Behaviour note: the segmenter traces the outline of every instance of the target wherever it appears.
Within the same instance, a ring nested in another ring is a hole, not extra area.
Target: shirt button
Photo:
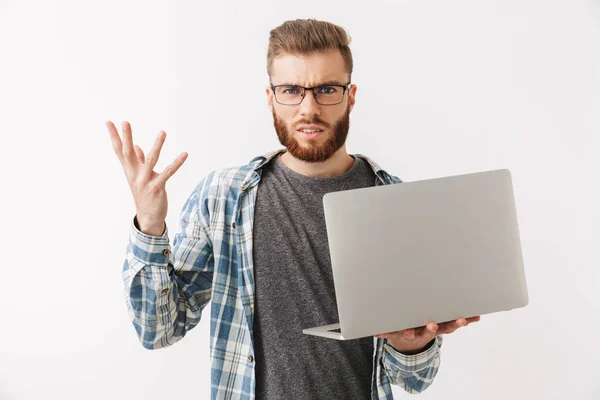
[[[248,361],[251,362],[253,361],[253,356],[251,355],[248,356]]]
[[[170,253],[169,249],[164,249],[162,253],[164,256],[170,255],[168,254]]]
[[[241,187],[241,190],[244,191],[247,189],[247,185],[246,187],[245,185]]]
[[[237,228],[236,227],[235,221],[232,225],[233,228]]]
[[[163,288],[165,289],[162,289],[161,293],[166,294],[170,291],[169,290],[168,288]]]

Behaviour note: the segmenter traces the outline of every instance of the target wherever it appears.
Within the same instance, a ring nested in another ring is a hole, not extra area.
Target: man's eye
[[[321,86],[323,87],[319,87],[318,92],[324,94],[331,94],[336,92],[336,88],[335,87],[327,86]]]
[[[283,91],[284,94],[297,94],[299,91],[300,90],[296,87],[293,87],[289,88],[285,88]]]

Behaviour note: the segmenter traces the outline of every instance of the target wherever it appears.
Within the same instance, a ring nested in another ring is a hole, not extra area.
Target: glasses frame
[[[323,84],[312,87],[304,87],[297,85],[288,84],[276,85],[270,85],[272,91],[275,99],[278,104],[286,106],[293,106],[300,105],[306,96],[306,91],[312,91],[315,101],[319,104],[325,106],[335,105],[339,104],[343,101],[345,93],[353,84],[349,82],[349,83],[345,85],[333,84]],[[275,89],[279,87],[287,87],[289,86],[304,89],[299,103],[291,104],[285,104],[278,101]],[[343,91],[342,96],[340,101],[336,103],[324,104],[320,103],[317,96],[313,90],[320,87],[337,87],[342,88]]]

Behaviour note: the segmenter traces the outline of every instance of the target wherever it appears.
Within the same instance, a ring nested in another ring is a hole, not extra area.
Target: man
[[[335,323],[338,319],[321,197],[327,192],[402,182],[365,156],[347,154],[345,143],[349,128],[349,115],[355,104],[357,87],[351,83],[352,61],[348,36],[340,26],[316,20],[290,20],[271,31],[266,65],[271,83],[266,89],[267,101],[273,115],[275,131],[284,148],[253,159],[247,165],[212,172],[198,183],[181,210],[181,231],[175,235],[171,252],[166,224],[167,202],[165,183],[185,161],[185,152],[160,174],[153,172],[165,135],[162,130],[147,158],[139,147],[133,145],[130,124],[123,123],[123,143],[111,121],[107,123],[115,151],[124,168],[136,205],[136,215],[132,221],[129,245],[123,269],[127,305],[143,347],[155,349],[173,345],[199,323],[203,308],[211,301],[211,350],[212,398],[309,399],[392,399],[391,384],[397,384],[410,393],[419,393],[431,385],[440,364],[441,337],[480,318],[436,324],[349,341],[330,340],[301,334],[303,328]]]

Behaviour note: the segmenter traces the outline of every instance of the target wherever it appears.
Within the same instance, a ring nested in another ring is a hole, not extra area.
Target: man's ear
[[[267,101],[267,105],[268,105],[271,110],[273,106],[273,94],[270,87],[268,85],[266,88]]]
[[[351,112],[354,107],[354,105],[356,100],[355,95],[356,97],[357,86],[353,84],[348,90],[349,100],[349,104],[350,110]]]

